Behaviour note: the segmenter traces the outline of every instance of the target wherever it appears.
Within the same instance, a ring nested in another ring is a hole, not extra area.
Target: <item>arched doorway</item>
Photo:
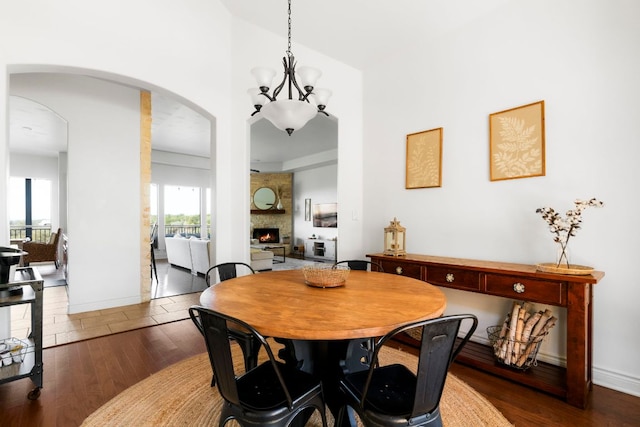
[[[47,87],[47,81],[53,79],[76,88],[64,98],[71,98],[59,103],[61,109],[77,118],[77,110],[82,109],[87,110],[96,104],[107,111],[110,103],[115,105],[116,116],[128,109],[137,102],[127,103],[142,91],[151,89],[171,98],[177,102],[187,103],[189,102],[169,92],[145,83],[107,73],[93,72],[91,76],[77,74],[81,70],[69,69],[62,73],[57,69],[55,73],[36,72],[32,68],[28,72],[15,72],[11,74],[10,93],[17,89],[24,94],[24,88],[19,83],[20,79],[30,80],[30,97],[34,99],[34,87]],[[85,196],[91,193],[90,189],[81,193],[84,197],[69,197],[69,231],[77,236],[86,236],[88,230],[97,229],[101,238],[93,238],[93,244],[84,245],[84,250],[77,248],[78,256],[85,256],[87,252],[92,252],[97,257],[110,253],[107,246],[112,245],[119,248],[118,251],[123,252],[123,247],[117,242],[131,239],[131,228],[111,223],[108,219],[96,227],[87,225],[96,220],[85,214],[83,218],[78,218],[78,212],[86,212],[79,207],[89,205],[96,205],[96,212],[107,211],[118,201],[118,192],[127,192],[127,183],[119,183],[114,179],[115,184],[97,191],[94,198]],[[132,228],[140,230],[134,233],[140,249],[137,265],[140,272],[135,278],[141,285],[138,294],[143,301],[148,299],[148,287],[150,282],[143,274],[149,271],[148,248],[149,231],[139,224]],[[68,166],[78,170],[69,170],[69,183],[72,190],[77,188],[75,179],[80,175],[91,176],[81,164],[83,156],[91,155],[91,150],[82,145],[76,145],[76,152],[69,152]],[[115,158],[111,158],[111,173],[103,171],[102,181],[118,176],[134,163],[124,158],[117,158],[117,153]],[[148,212],[148,199],[139,194],[137,200],[130,199],[120,210],[126,210],[130,206],[136,206],[137,218]],[[121,123],[117,118],[104,115],[100,118],[102,112],[93,116],[94,123],[114,121],[111,126],[116,127]],[[71,132],[78,132],[78,128],[85,128],[80,130],[89,139],[94,137],[86,128],[92,124],[83,123],[80,127],[77,122],[70,124]],[[135,296],[124,296],[125,292],[123,288],[122,298],[116,297],[118,305],[137,302]],[[122,121],[129,121],[129,130],[136,126],[135,133],[140,132],[140,117],[136,118],[136,125],[129,118]],[[209,128],[213,127],[214,118],[190,102],[191,107],[200,111],[210,121]],[[85,304],[81,302],[75,311],[84,311],[92,309],[92,304]],[[207,148],[215,147],[215,135],[210,133]],[[102,156],[104,161],[108,161],[109,149],[104,152],[96,152],[96,156]],[[51,90],[47,90],[46,98],[50,102],[56,102],[52,98]],[[134,245],[125,245],[124,250],[129,251]],[[73,241],[70,241],[70,251],[73,255]],[[129,274],[136,268],[128,265]],[[106,102],[98,101],[101,96],[105,96]],[[108,142],[116,141],[119,137],[113,137]],[[105,136],[96,135],[96,141]],[[74,310],[72,301],[70,301],[70,310]],[[33,85],[34,80],[40,80],[39,84]],[[121,149],[115,145],[111,151]],[[111,264],[118,266],[118,262],[112,261]],[[72,269],[71,280],[72,284],[74,273]],[[70,299],[75,291],[70,290]],[[79,301],[83,300],[81,291]],[[99,171],[92,171],[98,176]],[[91,180],[79,185],[88,184]],[[75,237],[77,241],[83,237]],[[73,108],[74,101],[77,108]],[[140,175],[134,179],[139,180]],[[117,94],[112,96],[112,91]],[[134,110],[136,114],[140,110]]]

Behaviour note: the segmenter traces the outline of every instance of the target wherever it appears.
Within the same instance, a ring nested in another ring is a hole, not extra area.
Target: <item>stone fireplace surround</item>
[[[253,238],[253,230],[261,228],[277,228],[279,231],[280,244],[285,245],[286,255],[290,254],[291,248],[291,243],[283,243],[293,241],[292,236],[293,218],[292,220],[293,207],[292,201],[293,187],[293,174],[289,173],[252,173],[250,189],[252,196],[257,189],[264,187],[269,187],[275,191],[279,187],[284,213],[271,213],[267,210],[257,214],[250,214],[251,222],[250,237]],[[251,203],[250,209],[256,209],[255,205]]]

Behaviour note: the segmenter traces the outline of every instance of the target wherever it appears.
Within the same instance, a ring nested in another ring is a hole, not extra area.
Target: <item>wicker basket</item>
[[[521,370],[525,370],[537,364],[537,354],[541,343],[548,332],[540,334],[526,341],[508,340],[509,332],[508,327],[504,338],[499,337],[503,326],[492,326],[487,328],[487,332],[489,340],[494,352],[494,355],[499,362],[510,367]]]
[[[344,286],[350,271],[349,267],[345,266],[336,266],[328,264],[317,263],[317,264],[304,266],[302,270],[305,278],[305,283],[310,286],[324,288]]]

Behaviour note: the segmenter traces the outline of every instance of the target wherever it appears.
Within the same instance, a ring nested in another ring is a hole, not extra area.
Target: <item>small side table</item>
[[[285,245],[276,245],[272,246],[265,246],[262,250],[270,251],[274,252],[274,257],[273,262],[276,263],[285,263],[286,261],[286,249]],[[282,250],[282,257],[283,257],[282,261],[278,260],[275,259],[275,251],[277,250]]]
[[[305,258],[305,254],[304,245],[294,245],[293,248],[293,250],[296,256],[298,256],[302,259],[304,260]]]

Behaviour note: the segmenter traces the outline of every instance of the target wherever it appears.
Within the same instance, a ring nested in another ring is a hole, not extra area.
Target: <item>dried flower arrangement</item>
[[[564,218],[552,208],[546,207],[537,209],[535,212],[541,214],[543,219],[548,223],[551,233],[555,235],[554,239],[560,246],[556,267],[567,266],[565,267],[570,268],[567,251],[567,247],[570,237],[576,235],[577,230],[581,228],[582,219],[581,215],[583,210],[589,207],[603,207],[604,203],[594,198],[587,200],[574,200],[575,208],[567,211]]]

